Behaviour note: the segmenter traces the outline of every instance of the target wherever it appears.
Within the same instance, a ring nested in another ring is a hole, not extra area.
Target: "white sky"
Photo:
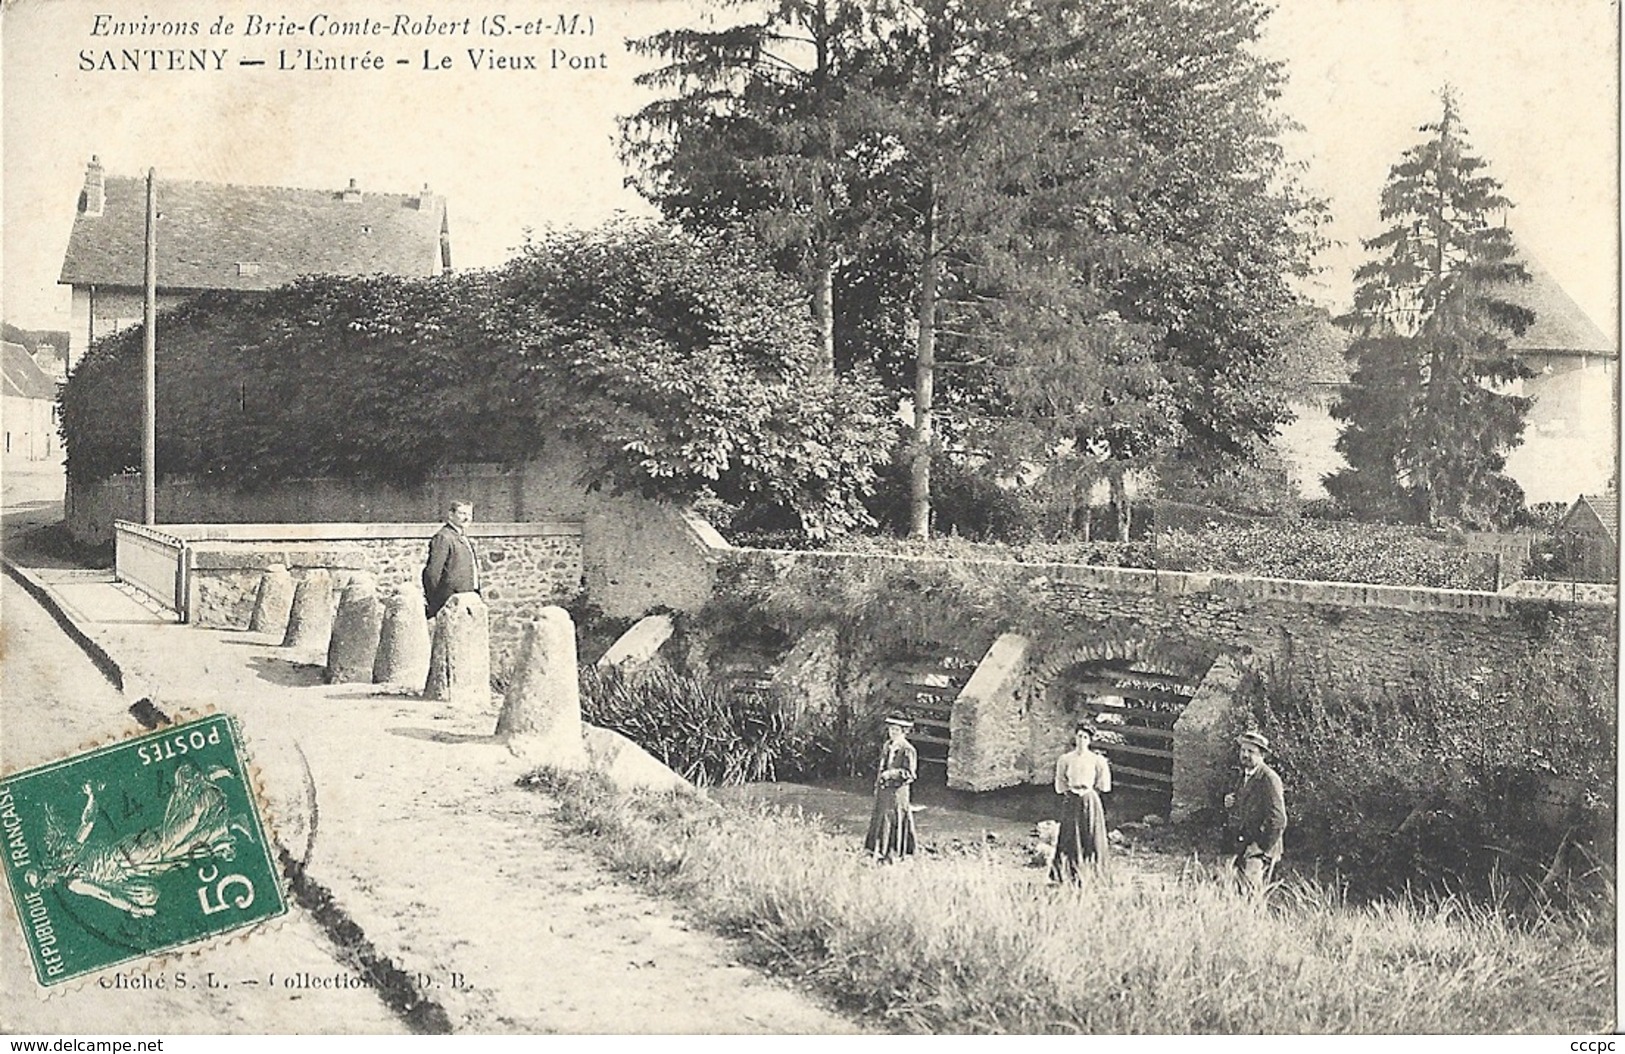
[[[630,80],[638,66],[620,42],[689,18],[697,6],[688,0],[588,1],[546,12],[519,0],[403,5],[384,0],[288,0],[269,5],[241,0],[138,2],[123,0],[13,0],[0,18],[4,316],[27,328],[66,328],[68,295],[56,282],[86,161],[96,153],[110,173],[226,182],[340,188],[352,177],[365,189],[406,193],[427,183],[449,200],[454,262],[461,267],[494,264],[508,257],[530,227],[595,224],[619,210],[648,211],[628,189],[614,151],[615,119],[648,99]],[[1378,232],[1377,194],[1389,168],[1437,110],[1436,92],[1446,81],[1456,86],[1472,142],[1517,205],[1509,220],[1523,241],[1607,334],[1618,332],[1618,11],[1612,0],[1280,0],[1266,47],[1288,61],[1292,81],[1282,105],[1305,128],[1286,143],[1312,189],[1329,200],[1335,220],[1328,233],[1344,246],[1325,255],[1321,296],[1334,305],[1346,298],[1359,240]],[[510,24],[567,9],[593,16],[596,34],[564,45],[584,55],[605,55],[607,68],[583,72],[471,70],[464,52],[470,46],[537,54],[544,68],[555,39],[372,38],[365,41],[241,36],[247,13],[385,18],[434,9],[461,17],[504,14]],[[225,72],[80,72],[79,50],[104,47],[230,48]],[[369,47],[412,64],[373,72],[276,71],[277,49],[304,46],[359,53]],[[198,20],[200,37],[92,38],[94,14],[129,20],[155,11],[165,20]],[[239,23],[238,36],[210,38],[206,29],[222,11]],[[424,47],[455,56],[451,71],[423,71]],[[270,61],[258,70],[234,66],[241,55]]]

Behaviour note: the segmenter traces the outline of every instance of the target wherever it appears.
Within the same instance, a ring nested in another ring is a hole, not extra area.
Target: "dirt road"
[[[285,1033],[403,1033],[406,1027],[366,988],[313,987],[350,974],[333,956],[331,943],[305,911],[296,908],[278,922],[235,941],[126,969],[100,986],[92,983],[65,991],[40,989],[34,981],[15,912],[8,896],[0,910],[0,1033]],[[0,773],[29,768],[138,728],[126,711],[127,704],[44,610],[7,576],[0,584]],[[310,987],[286,988],[286,980],[307,973]],[[274,987],[267,975],[278,973]]]

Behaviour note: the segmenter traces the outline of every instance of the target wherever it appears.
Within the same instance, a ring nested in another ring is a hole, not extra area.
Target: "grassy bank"
[[[1555,926],[1522,930],[1489,911],[1456,904],[1349,906],[1321,887],[1301,882],[1276,890],[1269,908],[1241,900],[1198,869],[1182,879],[1140,879],[1126,874],[1081,892],[1046,887],[1040,871],[1020,868],[1003,855],[922,857],[897,866],[872,866],[849,844],[799,816],[683,798],[617,795],[596,778],[541,772],[526,781],[559,799],[561,819],[619,871],[679,900],[720,932],[740,937],[757,964],[797,978],[880,1027],[912,1032],[1299,1033],[1568,1033],[1612,1030],[1612,951]]]

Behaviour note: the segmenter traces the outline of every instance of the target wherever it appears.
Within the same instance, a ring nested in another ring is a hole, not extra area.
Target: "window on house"
[[[255,276],[259,274],[262,266],[256,262],[238,262],[237,267],[239,276]]]

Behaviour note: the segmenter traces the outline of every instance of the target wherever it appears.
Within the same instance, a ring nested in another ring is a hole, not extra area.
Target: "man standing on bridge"
[[[480,593],[480,576],[477,555],[466,530],[473,520],[473,508],[470,502],[459,500],[449,505],[446,524],[431,538],[426,566],[421,574],[428,618],[432,620],[453,596],[459,593]]]

